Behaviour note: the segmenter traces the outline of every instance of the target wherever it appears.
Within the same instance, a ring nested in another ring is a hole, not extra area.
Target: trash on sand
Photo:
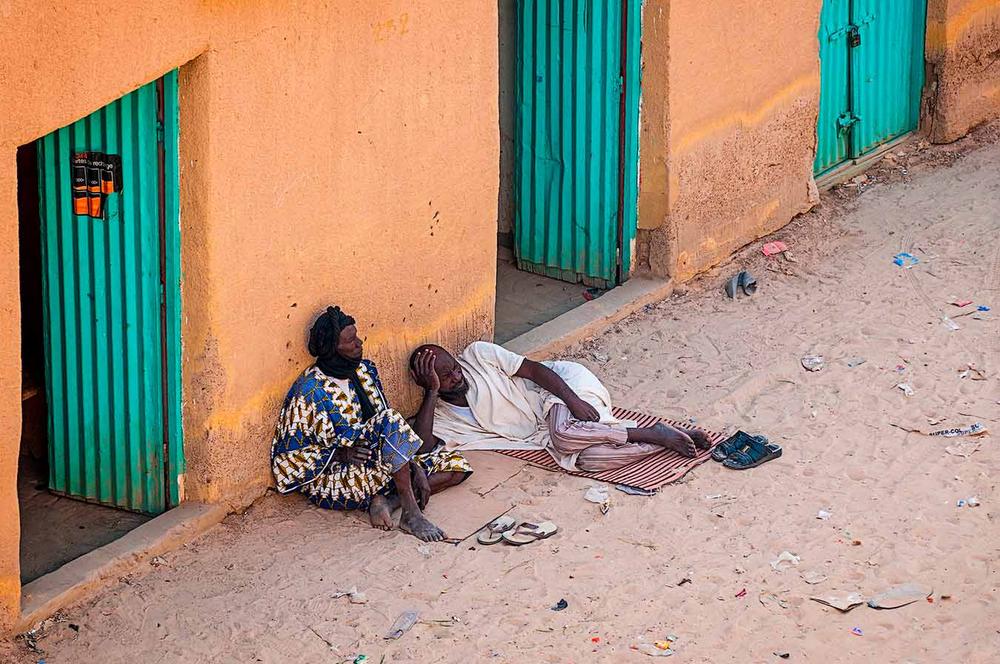
[[[610,497],[606,487],[592,486],[585,491],[584,499],[590,502],[599,505],[602,514],[607,514],[610,508]]]
[[[906,383],[899,383],[894,386],[903,391],[906,396],[909,397],[914,396],[915,392],[913,388],[910,384]]]
[[[986,433],[988,430],[986,426],[979,422],[977,422],[969,426],[960,428],[953,428],[930,432],[930,436],[952,437],[967,436],[977,436]]]
[[[777,558],[770,563],[773,569],[780,572],[791,566],[797,566],[801,559],[800,557],[787,551],[783,551]]]
[[[980,305],[977,307],[977,311],[982,312],[988,312],[992,309],[988,306],[984,305]]]
[[[802,578],[807,584],[814,585],[821,583],[829,578],[825,574],[815,571],[810,571],[801,574]]]
[[[686,584],[690,584],[692,583],[692,579],[691,578],[683,577],[677,584],[678,587],[682,586]]]
[[[859,627],[853,627],[851,631],[854,634],[858,636],[863,636],[863,632],[861,628]]]
[[[629,495],[640,496],[647,496],[645,497],[656,495],[657,492],[654,490],[638,488],[622,484],[617,484],[614,488]]]
[[[421,555],[425,557],[429,557],[432,555],[431,550],[429,546],[425,544],[421,544],[417,546],[417,550]]]
[[[150,565],[156,567],[166,565],[167,563],[166,559],[160,556],[155,556],[149,561]]]
[[[831,512],[822,509],[818,511],[816,518],[822,520],[826,520],[830,519],[832,515]]]
[[[740,592],[735,595],[735,598],[741,598],[746,596],[747,592],[746,588],[743,588]]]
[[[816,372],[822,370],[824,366],[824,357],[817,355],[808,355],[801,358],[801,364],[807,371]]]
[[[353,660],[353,664],[362,664],[367,663],[368,659],[367,655],[361,654],[360,654]]]
[[[655,644],[647,643],[640,643],[633,648],[639,653],[654,657],[668,657],[674,654],[673,649],[660,649]]]
[[[347,591],[334,592],[333,597],[335,600],[344,597],[348,597],[350,603],[357,604],[365,604],[368,600],[364,593],[357,590],[356,586],[353,586]]]
[[[560,599],[556,604],[551,607],[551,611],[560,611],[565,610],[568,606],[568,602],[564,599]]]
[[[871,608],[880,609],[895,609],[925,599],[933,594],[933,589],[914,583],[906,583],[870,597],[866,604]]]
[[[849,368],[854,368],[863,364],[866,362],[866,359],[862,357],[854,357],[847,360],[846,363]]]
[[[783,252],[787,251],[788,247],[784,242],[780,241],[766,242],[762,247],[762,251],[765,256],[770,256],[779,254]]]
[[[789,659],[790,657],[790,653],[786,651],[774,651],[773,654],[778,657],[784,659]]]
[[[919,263],[919,259],[908,252],[902,252],[895,255],[893,259],[893,263],[898,266],[906,268],[910,268]]]
[[[765,591],[761,591],[758,596],[758,600],[762,606],[769,608],[772,605],[776,605],[783,609],[787,609],[789,605],[787,600],[778,596],[777,594]]]
[[[861,594],[856,592],[835,592],[824,595],[812,596],[810,599],[837,609],[842,612],[847,612],[860,605],[865,601]]]
[[[399,639],[416,624],[419,616],[418,612],[412,611],[406,611],[399,615],[389,629],[384,638],[390,640]]]
[[[967,364],[958,369],[960,379],[970,378],[976,381],[983,381],[987,379],[986,373],[982,369],[978,369],[974,364]]]
[[[978,507],[981,503],[977,496],[973,496],[966,499],[959,499],[955,505],[960,508],[965,506],[974,507]]]
[[[961,308],[969,305],[973,303],[973,300],[965,299],[957,299],[949,302],[954,306]]]
[[[949,454],[960,457],[967,458],[980,449],[980,443],[975,440],[963,440],[953,445],[945,447],[945,451]]]
[[[962,328],[950,318],[946,316],[942,317],[942,322],[945,327],[952,331],[956,331]]]

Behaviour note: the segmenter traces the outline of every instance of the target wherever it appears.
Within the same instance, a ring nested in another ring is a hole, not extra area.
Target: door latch
[[[838,130],[842,133],[847,131],[847,130],[861,119],[860,117],[855,115],[851,111],[846,111],[838,117],[837,122]]]
[[[861,43],[861,39],[859,27],[855,25],[851,25],[848,31],[848,47],[853,48],[858,47]]]

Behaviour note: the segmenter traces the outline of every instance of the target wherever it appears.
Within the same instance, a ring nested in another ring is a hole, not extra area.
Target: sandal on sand
[[[503,532],[502,539],[508,544],[516,546],[521,546],[550,537],[558,532],[558,528],[554,523],[547,521],[539,524],[525,523],[520,524],[514,531]]]
[[[739,430],[729,438],[712,449],[712,459],[718,462],[722,462],[735,452],[743,449],[753,441],[756,440],[762,443],[770,442],[765,436],[759,435],[752,436],[741,430]]]
[[[486,526],[477,536],[477,541],[483,545],[492,545],[500,542],[503,534],[516,526],[516,521],[512,517],[504,515],[498,518]]]
[[[737,470],[742,470],[756,467],[773,459],[779,458],[782,454],[782,448],[775,444],[755,438],[744,448],[732,453],[723,463],[725,467]]]

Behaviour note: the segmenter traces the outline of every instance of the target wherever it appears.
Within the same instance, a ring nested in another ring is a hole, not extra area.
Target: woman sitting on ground
[[[317,319],[309,334],[309,351],[318,360],[293,383],[282,408],[271,450],[272,469],[279,493],[301,492],[321,508],[340,510],[367,509],[373,526],[387,531],[393,528],[392,512],[397,506],[402,508],[400,527],[424,541],[439,541],[446,536],[421,513],[432,494],[462,482],[473,470],[460,453],[436,449],[434,439],[424,442],[397,412],[389,408],[374,363],[362,357],[363,346],[353,318],[332,306]]]

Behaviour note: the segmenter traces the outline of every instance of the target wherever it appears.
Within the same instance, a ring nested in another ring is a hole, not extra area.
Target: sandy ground
[[[763,432],[784,445],[784,457],[755,470],[737,473],[709,463],[651,499],[616,494],[606,517],[581,498],[588,481],[528,468],[494,491],[517,502],[516,515],[555,519],[563,531],[548,541],[524,548],[435,545],[426,556],[410,536],[377,532],[352,519],[312,509],[297,498],[265,497],[244,515],[233,515],[198,541],[108,588],[93,600],[70,608],[38,643],[45,655],[15,651],[24,661],[69,662],[340,662],[366,653],[369,662],[641,662],[648,657],[630,649],[638,640],[678,636],[673,662],[779,662],[774,652],[790,652],[789,662],[995,662],[1000,644],[1000,494],[997,490],[1000,430],[1000,146],[993,143],[958,159],[962,145],[905,156],[878,171],[878,180],[831,192],[820,209],[797,220],[776,236],[788,242],[798,262],[762,258],[757,243],[666,302],[653,306],[572,352],[603,375],[619,403],[713,427]],[[809,600],[810,595],[842,589],[869,595],[909,580],[932,586],[934,599],[887,612],[860,607],[845,615]],[[947,452],[953,441],[907,431],[969,424],[978,420],[994,430],[968,458]],[[740,266],[750,266],[762,283],[755,297],[730,302],[721,293],[721,281]],[[381,638],[399,611],[418,609],[424,621],[397,642]],[[948,304],[954,296],[994,307],[990,315],[954,317],[961,330],[947,330],[940,318],[967,312]],[[799,566],[777,573],[769,563],[786,549],[802,557]],[[826,357],[826,368],[816,374],[803,371],[799,358],[812,352]],[[355,585],[367,594],[368,604],[358,605],[332,595]],[[892,265],[898,251],[910,251],[922,261],[909,271]],[[960,379],[959,368],[971,363],[986,371],[986,380]],[[958,498],[979,497],[980,507],[955,507]],[[901,381],[913,386],[913,397],[894,387]],[[824,575],[826,580],[810,586],[806,575]],[[867,361],[852,368],[845,363],[856,356]],[[550,610],[562,598],[568,609]]]

